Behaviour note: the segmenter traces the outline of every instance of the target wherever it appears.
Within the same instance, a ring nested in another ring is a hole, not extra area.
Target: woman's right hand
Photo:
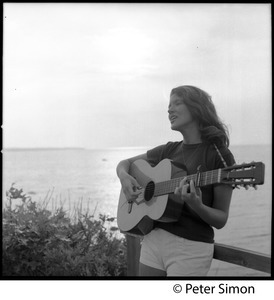
[[[122,187],[123,192],[125,196],[128,201],[132,201],[136,199],[141,192],[140,190],[141,188],[135,178],[128,174],[124,174],[124,176],[120,179]]]
[[[121,183],[123,192],[125,196],[128,201],[133,201],[138,198],[138,196],[142,191],[142,190],[136,179],[129,174],[130,165],[136,161],[141,159],[147,161],[147,155],[148,154],[144,153],[134,157],[120,161],[118,165],[117,166],[116,171]]]

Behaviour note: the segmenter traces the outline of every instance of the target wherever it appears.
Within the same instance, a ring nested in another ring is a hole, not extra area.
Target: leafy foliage
[[[38,208],[36,202],[32,201],[31,197],[24,194],[22,189],[19,190],[12,185],[10,189],[6,192],[8,202],[3,210],[2,268],[2,276],[126,276],[126,240],[123,238],[118,238],[115,234],[117,227],[111,225],[115,218],[110,218],[105,215],[100,215],[98,221],[92,216],[78,212],[78,217],[76,222],[72,222],[63,209],[59,207],[54,213],[44,208]],[[15,198],[21,200],[19,205],[13,207],[12,202]]]

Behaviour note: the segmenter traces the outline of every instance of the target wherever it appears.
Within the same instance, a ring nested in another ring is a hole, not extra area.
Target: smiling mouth
[[[177,118],[176,116],[170,116],[169,118],[171,123],[175,121]]]

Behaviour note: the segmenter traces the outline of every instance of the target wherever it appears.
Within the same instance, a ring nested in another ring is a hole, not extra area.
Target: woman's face
[[[170,97],[170,101],[168,109],[169,118],[171,125],[171,129],[173,130],[182,131],[186,130],[188,126],[192,126],[194,122],[193,118],[187,106],[184,104],[182,99],[175,94],[174,94]]]

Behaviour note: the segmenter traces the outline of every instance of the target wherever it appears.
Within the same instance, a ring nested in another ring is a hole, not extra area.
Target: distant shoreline
[[[122,146],[120,147],[114,147],[98,148],[94,148],[74,147],[15,147],[3,148],[2,151],[54,151],[75,150],[121,150],[142,149],[150,149],[156,146]],[[231,144],[229,148],[238,147],[243,147],[262,146],[271,146],[271,144]]]
[[[18,148],[14,147],[8,148],[4,148],[2,149],[2,153],[7,152],[15,152],[34,151],[94,151],[92,150],[99,151],[107,151],[112,150],[117,151],[122,150],[120,151],[127,150],[141,150],[145,149],[146,150],[151,149],[154,147],[152,146],[145,146],[129,147],[126,146],[122,147],[118,147],[94,148],[74,147],[36,147],[30,148],[32,147],[26,148]],[[245,144],[231,144],[229,147],[230,149],[236,147],[259,147],[257,146],[268,147],[272,145],[270,144],[249,144],[251,145]]]
[[[44,147],[46,148],[39,147],[41,148],[37,147],[39,148],[3,148],[2,152],[3,151],[54,151],[58,150],[62,151],[67,150],[86,150],[85,148],[77,147],[59,147],[61,148],[55,147]]]

